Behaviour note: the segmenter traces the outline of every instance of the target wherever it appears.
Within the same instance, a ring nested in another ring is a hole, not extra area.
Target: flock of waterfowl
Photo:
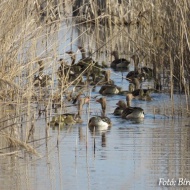
[[[144,119],[144,112],[143,108],[137,107],[132,107],[130,102],[134,99],[137,99],[145,101],[149,101],[152,100],[150,93],[155,89],[142,89],[141,84],[147,79],[152,77],[152,69],[147,67],[139,68],[138,63],[138,58],[135,54],[131,58],[134,62],[134,71],[129,71],[125,79],[129,81],[129,89],[124,91],[118,86],[114,84],[114,81],[110,79],[111,71],[116,69],[125,70],[130,66],[130,61],[123,58],[119,58],[118,51],[114,51],[110,54],[114,56],[114,61],[110,65],[111,69],[105,67],[105,64],[100,64],[94,61],[91,57],[87,57],[85,51],[83,47],[78,47],[81,53],[82,57],[76,64],[76,54],[71,51],[65,52],[70,56],[72,60],[70,64],[66,63],[63,59],[58,60],[60,65],[57,71],[58,80],[58,84],[59,88],[63,88],[67,84],[76,86],[74,89],[79,88],[78,92],[75,91],[76,96],[73,96],[73,92],[69,95],[71,100],[72,98],[74,104],[77,103],[78,107],[78,114],[65,113],[53,116],[49,124],[53,126],[60,125],[70,125],[82,122],[81,118],[84,104],[88,104],[90,101],[90,96],[84,96],[83,90],[84,92],[83,86],[87,86],[92,88],[95,86],[100,86],[99,94],[103,97],[98,99],[94,98],[96,102],[101,104],[102,111],[101,115],[95,115],[89,119],[88,124],[90,130],[95,130],[99,128],[107,130],[112,124],[110,119],[106,115],[106,96],[109,95],[120,94],[124,99],[118,101],[117,105],[118,107],[112,112],[116,116],[120,116],[124,119]],[[43,74],[44,66],[43,62],[39,60],[39,75],[34,77],[34,85],[37,86],[44,87],[50,85],[52,81],[51,77]],[[61,101],[62,97],[58,100]],[[91,101],[93,98],[91,96]]]

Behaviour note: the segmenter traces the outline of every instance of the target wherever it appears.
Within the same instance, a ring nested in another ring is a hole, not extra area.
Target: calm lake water
[[[170,99],[168,95],[159,93],[152,93],[153,101],[149,102],[134,100],[131,106],[141,106],[145,111],[145,120],[138,122],[124,120],[112,114],[116,106],[116,102],[121,99],[125,100],[125,97],[117,95],[107,97],[107,116],[111,118],[113,125],[108,131],[100,131],[93,135],[87,127],[88,119],[86,108],[84,105],[83,124],[65,127],[61,129],[59,136],[59,143],[57,147],[58,130],[55,128],[50,128],[50,137],[46,144],[45,138],[35,142],[34,144],[41,157],[31,156],[20,153],[16,156],[0,157],[0,189],[31,190],[72,190],[102,190],[106,189],[113,190],[128,190],[133,189],[138,190],[147,189],[163,189],[164,186],[159,186],[159,179],[162,178],[176,181],[176,187],[178,178],[190,179],[190,172],[189,168],[190,164],[190,140],[189,136],[190,130],[190,123],[189,119],[176,116],[174,119],[169,116]],[[35,139],[39,139],[45,137],[45,122],[43,114],[36,123]],[[121,72],[117,72],[113,71],[112,76],[117,85],[121,86],[127,90],[129,82],[121,78]],[[100,114],[101,110],[100,106],[92,98],[90,103],[91,111],[91,115]],[[98,87],[92,92],[92,96],[97,95],[100,87]],[[178,95],[175,95],[176,103],[179,103],[178,99]],[[126,76],[127,71],[122,74]],[[72,109],[76,112],[76,107]]]

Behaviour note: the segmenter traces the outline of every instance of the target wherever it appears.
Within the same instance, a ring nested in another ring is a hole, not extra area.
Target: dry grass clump
[[[35,156],[40,156],[38,152],[29,144],[24,142],[24,141],[19,140],[19,139],[12,136],[11,137],[9,133],[1,132],[0,133],[0,138],[6,140],[9,146],[12,147],[16,148],[17,152],[20,149],[24,149],[26,151],[31,154],[31,153],[37,155]]]
[[[52,1],[47,2],[38,0],[34,1],[19,1],[9,0],[5,3],[1,3],[0,10],[0,14],[1,18],[0,23],[1,28],[0,35],[0,52],[1,56],[0,61],[0,65],[1,69],[0,74],[0,98],[1,106],[0,111],[1,115],[0,120],[0,130],[1,132],[0,137],[7,140],[7,145],[14,147],[21,147],[27,150],[27,152],[33,153],[37,155],[37,153],[34,148],[27,143],[28,139],[30,138],[33,124],[35,118],[34,116],[36,111],[35,107],[36,103],[40,98],[43,99],[44,90],[34,87],[34,74],[38,75],[39,68],[37,62],[40,60],[45,60],[49,65],[56,60],[56,55],[53,59],[53,49],[57,48],[57,44],[54,42],[48,46],[46,42],[49,40],[50,33],[56,35],[57,29],[54,31],[51,30],[53,23],[59,21],[60,15],[59,5]],[[22,141],[20,131],[23,122],[27,125],[24,128],[25,134]],[[45,71],[50,66],[46,66]]]

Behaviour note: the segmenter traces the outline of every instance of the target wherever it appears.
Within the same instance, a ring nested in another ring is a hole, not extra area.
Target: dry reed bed
[[[95,35],[99,37],[104,36],[98,42],[100,48],[104,42],[107,50],[113,49],[117,47],[120,52],[128,55],[137,54],[143,64],[147,64],[152,66],[156,80],[160,81],[163,76],[167,77],[170,88],[171,101],[173,101],[174,88],[178,88],[176,90],[185,92],[186,96],[186,109],[189,110],[189,88],[190,84],[189,77],[190,70],[189,63],[189,54],[190,48],[189,43],[190,35],[189,33],[190,25],[188,21],[189,16],[190,4],[188,0],[177,1],[173,0],[167,1],[160,0],[156,1],[145,0],[141,1],[136,0],[132,1],[122,1],[108,0],[103,2],[101,1],[87,1],[76,1],[74,7],[75,9],[74,14],[78,22],[86,22],[94,24],[96,33]],[[109,28],[104,31],[105,35],[99,30],[97,28],[101,27],[101,24],[105,25]],[[110,39],[110,44],[105,44],[105,37],[107,34],[107,43]]]
[[[44,8],[42,10],[42,5],[40,1],[26,1],[16,2],[12,0],[1,3],[0,9],[1,19],[0,24],[1,28],[0,35],[0,50],[1,58],[0,62],[1,66],[0,77],[0,83],[1,91],[0,95],[1,101],[1,123],[0,127],[2,140],[1,147],[5,147],[6,145],[10,145],[16,147],[24,148],[27,152],[36,153],[36,152],[27,142],[29,139],[34,126],[34,122],[36,117],[36,112],[35,105],[37,101],[43,98],[43,91],[39,91],[35,89],[33,84],[34,76],[38,71],[38,68],[36,62],[42,59],[46,59],[51,58],[51,62],[55,62],[56,56],[54,51],[57,47],[56,39],[50,38],[54,40],[52,44],[43,43],[49,41],[49,35],[58,33],[56,27],[54,27],[55,31],[51,30],[50,26],[59,19],[59,15],[58,6],[49,1],[49,4],[43,4]],[[21,135],[22,123],[26,123],[25,131],[21,139]],[[8,143],[4,144],[4,139],[6,139]]]

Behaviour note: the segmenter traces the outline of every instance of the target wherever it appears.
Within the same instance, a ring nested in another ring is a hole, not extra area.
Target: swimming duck
[[[138,107],[128,107],[130,108],[126,108],[125,111],[124,109],[121,115],[123,119],[143,119],[144,117],[144,110],[142,108]]]
[[[105,116],[106,106],[106,98],[104,97],[99,98],[101,99],[96,100],[96,102],[100,103],[102,108],[102,116],[94,116],[90,118],[88,125],[90,130],[93,131],[98,129],[99,131],[99,129],[103,130],[107,130],[110,126],[111,128],[111,120],[107,117]]]
[[[137,71],[131,71],[126,75],[126,79],[130,81],[131,80],[134,78],[139,78],[140,77],[140,73],[138,69]]]
[[[141,89],[142,91],[141,90],[139,100],[147,101],[151,101],[152,99],[151,95],[150,97],[151,90],[147,89]],[[145,91],[146,90],[148,91]]]
[[[60,126],[58,125],[63,126],[65,125],[64,121],[65,117],[61,115],[55,115],[57,116],[53,116],[52,119],[49,123],[50,126],[54,127],[55,126]]]
[[[138,70],[131,71],[126,75],[126,79],[129,80],[134,79],[132,78],[137,78],[141,80],[142,81],[147,80],[145,79],[150,79],[152,76],[152,70],[151,68],[143,67],[141,68],[136,69]]]
[[[138,98],[136,99],[147,101],[151,101],[152,99],[153,98],[149,95],[155,90],[151,89],[136,89],[138,90],[134,90],[132,93],[133,97]]]
[[[123,58],[119,58],[119,56],[118,51],[114,50],[116,51],[112,51],[111,55],[113,55],[115,60],[113,61],[112,62],[110,66],[112,68],[128,68],[128,67],[130,63],[131,62]]]
[[[90,100],[90,97],[88,96],[83,98],[79,97],[77,98],[78,100],[78,112],[77,114],[71,113],[69,113],[61,114],[67,118],[65,119],[69,119],[68,120],[73,122],[74,120],[76,124],[77,123],[82,123],[83,121],[81,119],[82,115],[82,111],[84,104],[88,104]]]
[[[132,83],[130,83],[128,89],[129,87],[128,91],[126,90],[120,90],[119,95],[125,95],[125,96],[130,93],[132,93],[135,89],[134,84]]]
[[[149,68],[145,67],[139,68],[139,64],[140,60],[139,56],[136,54],[135,54],[131,56],[132,61],[133,59],[134,65],[134,71],[131,71],[127,74],[126,79],[129,80],[133,79],[134,78],[138,78],[143,81],[148,78],[148,73],[152,70]]]
[[[68,114],[63,116],[65,117],[64,120],[65,125],[73,125],[77,123],[77,119],[75,118],[71,115]]]
[[[72,116],[74,115],[70,114],[60,114],[62,115],[53,116],[52,119],[49,124],[51,126],[60,126],[58,125],[62,126],[69,125],[73,125],[77,123],[77,119]]]
[[[124,109],[121,115],[122,118],[125,119],[143,119],[144,117],[144,110],[142,108],[138,107],[131,107],[131,100],[133,99],[133,95],[132,94],[128,94],[126,97],[127,104],[127,108]]]
[[[135,78],[137,78],[141,81],[146,81],[144,80],[148,78],[148,75],[146,73],[142,72],[141,71],[140,67],[138,70],[134,71],[130,71],[126,76],[126,80],[129,80],[130,81],[134,79]]]
[[[151,100],[150,93],[154,91],[154,89],[141,89],[140,86],[140,82],[138,78],[134,78],[132,81],[132,82],[134,85],[135,90],[132,91],[132,92],[133,97],[140,98],[138,99],[145,100]]]
[[[111,95],[115,94],[119,94],[120,90],[121,92],[121,87],[116,86],[118,85],[111,84],[110,85],[106,85],[102,86],[100,90],[99,91],[100,94],[105,95],[110,94]]]

